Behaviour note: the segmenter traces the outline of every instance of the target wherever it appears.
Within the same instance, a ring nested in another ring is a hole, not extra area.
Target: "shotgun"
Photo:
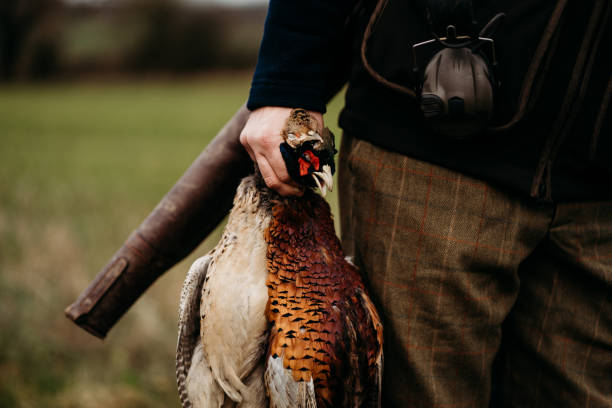
[[[66,316],[94,336],[104,338],[112,327],[157,278],[192,252],[223,219],[231,208],[233,197],[241,179],[253,171],[253,163],[239,142],[239,136],[250,114],[244,104],[221,130],[136,230],[132,232],[125,242],[73,304],[64,309]]]

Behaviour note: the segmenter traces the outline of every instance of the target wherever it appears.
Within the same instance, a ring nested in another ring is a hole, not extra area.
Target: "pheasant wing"
[[[201,292],[212,256],[207,255],[195,261],[191,267],[186,277],[181,293],[179,308],[179,327],[176,357],[176,375],[180,399],[183,407],[191,407],[187,394],[186,380],[191,364],[195,348],[200,336],[200,320],[199,315]]]
[[[347,390],[344,397],[343,406],[377,408],[381,406],[381,386],[383,362],[382,346],[383,342],[381,321],[371,300],[361,288],[357,287],[347,302],[346,307],[347,313],[344,320],[346,337],[345,339],[346,361],[349,368],[344,379],[344,389]]]
[[[366,340],[367,348],[369,386],[371,387],[368,393],[367,403],[366,407],[381,407],[382,376],[383,368],[383,326],[375,306],[367,294],[363,290],[358,290],[358,296],[366,312],[367,317],[365,322],[372,331],[368,331],[371,337]]]

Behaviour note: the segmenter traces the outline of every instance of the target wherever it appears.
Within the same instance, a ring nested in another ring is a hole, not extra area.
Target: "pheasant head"
[[[336,152],[333,133],[327,128],[320,130],[318,122],[305,109],[293,109],[289,115],[286,126],[282,133],[284,142],[279,146],[290,176],[295,180],[308,187],[320,189],[322,196],[333,189],[333,175],[335,171],[334,158]]]

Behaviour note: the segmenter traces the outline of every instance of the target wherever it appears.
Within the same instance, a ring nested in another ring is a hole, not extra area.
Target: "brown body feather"
[[[377,405],[382,357],[382,326],[374,307],[366,294],[362,279],[357,269],[346,260],[335,232],[329,206],[319,195],[307,191],[305,198],[289,201],[283,200],[272,206],[272,219],[264,235],[267,245],[268,275],[267,284],[269,297],[266,315],[271,325],[270,333],[269,356],[283,359],[283,367],[290,370],[294,380],[308,382],[312,377],[318,407]]]

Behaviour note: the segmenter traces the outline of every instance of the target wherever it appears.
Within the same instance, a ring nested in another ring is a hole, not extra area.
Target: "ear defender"
[[[436,133],[459,139],[480,133],[485,129],[494,110],[493,95],[493,87],[490,71],[484,59],[467,48],[446,48],[436,53],[425,69],[420,98],[420,107],[424,116]]]
[[[446,37],[441,38],[434,34],[435,38],[412,46],[414,73],[421,82],[416,91],[420,101],[420,108],[426,121],[437,134],[456,139],[465,139],[482,133],[487,127],[494,110],[494,94],[498,85],[495,78],[495,72],[497,65],[494,42],[491,36],[505,16],[501,12],[491,19],[477,36],[457,36],[455,26],[449,24]],[[421,73],[416,52],[426,46],[443,47],[433,55]]]

